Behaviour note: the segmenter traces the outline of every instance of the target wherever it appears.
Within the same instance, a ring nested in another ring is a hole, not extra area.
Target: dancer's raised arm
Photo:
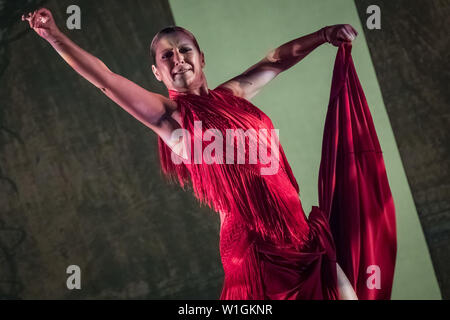
[[[235,95],[248,99],[256,95],[263,87],[280,73],[288,69],[300,61],[321,44],[328,42],[338,47],[342,42],[348,42],[353,41],[357,34],[356,30],[352,26],[347,24],[325,27],[315,32],[288,42],[275,49],[270,51],[263,59],[239,75],[220,85],[220,87],[225,87],[232,90]]]
[[[152,129],[167,142],[169,142],[171,134],[177,125],[175,121],[171,121],[170,116],[176,109],[176,104],[164,96],[149,91],[127,79],[113,72],[100,60],[78,46],[59,30],[55,23],[51,13],[48,9],[42,8],[26,16],[22,16],[22,20],[27,20],[36,33],[49,42],[62,58],[78,73],[103,92],[107,96],[144,124]]]

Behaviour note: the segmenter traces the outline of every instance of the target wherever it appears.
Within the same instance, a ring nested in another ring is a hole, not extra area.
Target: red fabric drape
[[[351,54],[351,45],[344,44],[339,47],[335,63],[329,105],[324,130],[321,164],[319,174],[319,205],[329,218],[337,252],[337,260],[355,289],[359,299],[389,299],[391,294],[396,254],[396,237],[395,208],[387,177],[382,153],[368,105],[354,66]],[[379,275],[380,285],[376,287],[376,275]],[[372,275],[372,279],[367,280]]]
[[[350,57],[350,47],[342,46],[338,52],[334,73],[330,103],[325,126],[322,158],[319,181],[319,207],[314,206],[307,220],[298,196],[299,188],[279,142],[279,170],[273,174],[261,176],[261,163],[249,164],[248,144],[251,139],[245,141],[245,164],[230,164],[225,161],[226,157],[212,163],[196,162],[195,158],[212,142],[201,141],[201,149],[195,149],[195,139],[201,138],[207,129],[217,129],[225,138],[227,129],[274,129],[271,120],[259,109],[246,100],[233,95],[231,91],[219,87],[202,96],[169,91],[170,97],[178,102],[182,120],[182,127],[186,132],[184,143],[190,151],[188,162],[184,162],[159,138],[160,161],[163,173],[179,183],[184,188],[190,185],[197,199],[221,214],[220,249],[225,276],[221,299],[337,299],[336,260],[340,261],[361,298],[389,298],[395,254],[384,254],[395,249],[395,225],[393,219],[394,212],[380,150],[369,112]],[[370,291],[364,289],[366,274],[362,272],[368,262],[379,266],[382,270],[382,288]],[[200,130],[195,129],[195,121],[203,122]],[[215,153],[214,157],[218,159],[222,156]],[[338,244],[337,252],[334,241]]]

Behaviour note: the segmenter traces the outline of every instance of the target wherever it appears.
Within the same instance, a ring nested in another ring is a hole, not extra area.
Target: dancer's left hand
[[[334,25],[326,27],[325,28],[325,36],[327,41],[333,45],[339,47],[342,43],[347,42],[351,42],[355,39],[358,34],[357,32],[351,25],[347,24],[340,24],[338,25]]]

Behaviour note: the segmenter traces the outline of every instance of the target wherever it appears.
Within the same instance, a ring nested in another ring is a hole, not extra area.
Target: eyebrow
[[[173,50],[171,49],[163,49],[161,52],[161,54],[163,54],[167,52]],[[188,43],[183,43],[178,46],[193,46],[192,44]]]

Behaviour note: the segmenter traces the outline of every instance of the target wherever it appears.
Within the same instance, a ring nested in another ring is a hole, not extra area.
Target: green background
[[[384,155],[388,177],[396,207],[398,242],[397,260],[392,299],[440,299],[441,297],[425,240],[388,117],[358,15],[353,0],[340,1],[324,0],[315,2],[304,0],[286,0],[278,2],[265,0],[227,1],[187,0],[171,0],[170,3],[176,24],[184,27],[193,32],[205,54],[206,64],[205,70],[209,87],[213,88],[243,71],[262,58],[269,50],[295,38],[316,31],[326,25],[349,23],[360,33],[353,45],[352,54],[358,74],[367,98]],[[300,195],[304,210],[308,214],[312,206],[317,204],[317,182],[324,122],[328,103],[332,72],[337,48],[327,44],[318,48],[297,65],[271,82],[251,101],[271,117],[275,127],[279,129],[280,139],[300,187]]]

